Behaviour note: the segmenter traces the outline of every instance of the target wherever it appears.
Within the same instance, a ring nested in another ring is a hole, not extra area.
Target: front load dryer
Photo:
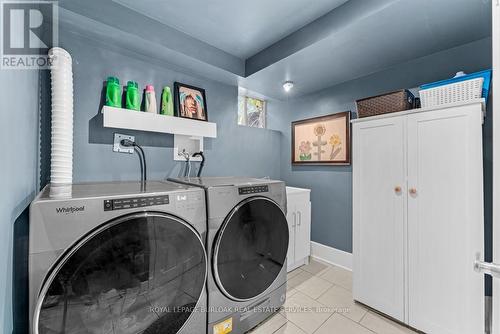
[[[288,227],[286,217],[286,197],[284,182],[264,179],[229,177],[203,177],[201,178],[190,178],[170,179],[173,181],[204,188],[206,193],[208,226],[207,249],[210,266],[207,282],[208,292],[208,334],[237,334],[244,333],[259,324],[282,306],[286,297],[286,257],[289,239]]]
[[[60,333],[71,334],[151,334],[155,333],[176,334],[206,333],[206,289],[207,261],[204,243],[206,236],[206,213],[204,191],[198,188],[167,182],[149,182],[143,190],[140,183],[132,182],[77,184],[72,186],[72,194],[70,198],[58,199],[50,197],[50,186],[46,187],[32,203],[30,209],[29,260],[29,293],[31,333],[36,334]]]

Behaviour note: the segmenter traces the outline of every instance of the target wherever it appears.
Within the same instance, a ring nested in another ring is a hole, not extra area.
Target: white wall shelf
[[[116,108],[107,106],[103,106],[102,110],[103,118],[103,126],[107,128],[117,128],[144,131],[164,133],[194,137],[202,137],[217,138],[217,127],[215,123],[157,114],[136,111],[120,108]]]

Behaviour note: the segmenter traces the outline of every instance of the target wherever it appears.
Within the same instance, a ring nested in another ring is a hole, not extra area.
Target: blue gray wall
[[[0,183],[2,187],[0,194],[0,265],[0,333],[11,333],[13,326],[13,313],[18,305],[17,301],[25,296],[25,286],[18,286],[16,281],[26,279],[27,269],[26,254],[20,254],[27,246],[27,208],[36,193],[36,189],[38,133],[38,101],[39,76],[37,70],[1,70],[0,85],[2,108],[0,115],[0,141],[2,145],[2,161],[0,165]],[[20,292],[13,294],[13,289]]]
[[[182,163],[173,161],[173,135],[103,128],[100,113],[103,82],[108,75],[115,75],[123,81],[136,80],[142,88],[147,84],[154,84],[158,92],[163,85],[171,86],[177,81],[205,88],[207,96],[209,120],[217,123],[218,139],[205,139],[206,163],[203,175],[243,175],[279,178],[280,168],[279,152],[280,136],[278,131],[238,127],[237,122],[237,88],[187,74],[164,63],[155,63],[149,58],[91,40],[77,34],[61,31],[59,44],[72,54],[74,66],[74,182],[129,180],[138,180],[140,175],[137,155],[120,154],[112,152],[113,132],[135,135],[138,143],[145,147],[149,179],[162,179],[169,176],[177,176],[183,167]],[[42,186],[49,182],[50,160],[50,76],[48,70],[40,73],[41,92],[39,101],[39,72],[18,72],[3,73],[1,82],[2,100],[7,102],[7,112],[3,112],[0,132],[4,143],[8,142],[6,155],[10,160],[8,164],[2,164],[2,185],[6,185],[2,194],[1,221],[3,232],[0,237],[0,247],[4,255],[0,260],[0,285],[8,288],[0,290],[0,322],[3,326],[3,333],[11,333],[14,323],[15,333],[27,333],[27,296],[26,292],[28,219],[26,208],[36,193],[38,180]],[[40,119],[41,136],[38,144],[39,102],[41,106]],[[38,173],[38,147],[40,147],[40,177]],[[18,281],[12,290],[13,272]],[[196,166],[193,162],[193,173]]]
[[[269,126],[282,132],[281,143],[281,167],[280,176],[288,185],[312,189],[312,240],[347,252],[352,252],[352,175],[350,166],[291,166],[290,145],[291,140],[290,125],[292,121],[350,110],[356,111],[354,100],[402,88],[416,87],[421,84],[453,76],[456,71],[461,70],[471,72],[491,67],[491,38],[482,40],[411,61],[368,76],[337,85],[307,96],[291,99],[285,102],[271,101],[268,104],[270,115]],[[485,126],[485,170],[486,180],[491,180],[491,156],[488,152],[491,148],[491,116]],[[486,190],[486,210],[487,224],[491,224],[491,192]]]
[[[139,162],[136,155],[112,153],[113,132],[135,135],[138,143],[145,146],[149,178],[154,179],[161,179],[167,176],[177,176],[183,163],[173,161],[173,135],[103,128],[101,116],[99,115],[103,82],[109,74],[119,77],[122,84],[131,79],[137,81],[142,89],[147,84],[153,84],[156,88],[158,104],[162,85],[171,85],[177,81],[205,88],[208,105],[208,113],[209,121],[217,123],[218,139],[205,139],[206,163],[203,175],[249,175],[279,178],[280,166],[278,155],[280,140],[279,131],[255,129],[237,126],[237,88],[183,73],[181,69],[171,68],[168,64],[155,62],[148,57],[100,43],[82,36],[64,31],[60,36],[60,45],[73,55],[74,89],[74,182],[87,181],[134,180],[139,178]]]
[[[117,132],[136,136],[136,141],[145,148],[149,179],[160,179],[179,175],[184,163],[173,161],[173,135],[103,128],[100,113],[103,82],[108,75],[118,76],[123,84],[128,80],[136,80],[143,89],[146,84],[153,84],[159,94],[161,87],[177,81],[205,88],[208,105],[209,121],[217,123],[218,139],[205,139],[206,162],[203,174],[207,176],[232,175],[280,178],[280,161],[279,157],[280,135],[278,131],[237,126],[237,102],[238,88],[199,77],[183,69],[152,60],[148,57],[90,39],[61,28],[59,37],[60,45],[73,55],[74,94],[74,182],[130,180],[138,180],[140,176],[139,161],[136,155],[121,154],[112,152],[113,133]],[[41,186],[48,183],[50,171],[50,75],[49,71],[11,72],[2,72],[0,91],[3,103],[0,133],[4,149],[8,162],[1,164],[0,176],[2,180],[0,222],[3,233],[0,234],[0,292],[0,333],[27,333],[27,286],[28,214],[27,207]],[[39,126],[41,130],[39,142],[38,130]],[[197,165],[193,162],[193,174]]]

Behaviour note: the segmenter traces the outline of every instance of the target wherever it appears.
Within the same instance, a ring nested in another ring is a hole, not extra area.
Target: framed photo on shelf
[[[208,121],[207,107],[205,91],[204,89],[177,82],[174,82],[174,94],[175,116],[185,118]]]
[[[291,133],[292,137],[291,142],[291,163],[295,165],[350,165],[351,161],[350,120],[350,111],[330,115],[295,121],[291,123]]]

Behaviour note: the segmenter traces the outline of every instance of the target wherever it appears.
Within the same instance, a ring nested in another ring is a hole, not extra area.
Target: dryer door
[[[260,295],[274,282],[284,265],[287,253],[289,237],[288,226],[285,214],[276,203],[266,197],[253,197],[245,200],[237,205],[226,218],[220,230],[215,243],[213,263],[215,278],[220,289],[227,297],[239,301],[249,300]]]
[[[141,213],[122,217],[108,223],[91,233],[63,255],[46,280],[40,293],[34,316],[33,329],[35,334],[54,333],[74,334],[79,333],[111,333],[115,334],[158,333],[177,333],[189,318],[202,293],[206,280],[207,266],[204,246],[198,233],[187,223],[175,217],[159,213]]]

